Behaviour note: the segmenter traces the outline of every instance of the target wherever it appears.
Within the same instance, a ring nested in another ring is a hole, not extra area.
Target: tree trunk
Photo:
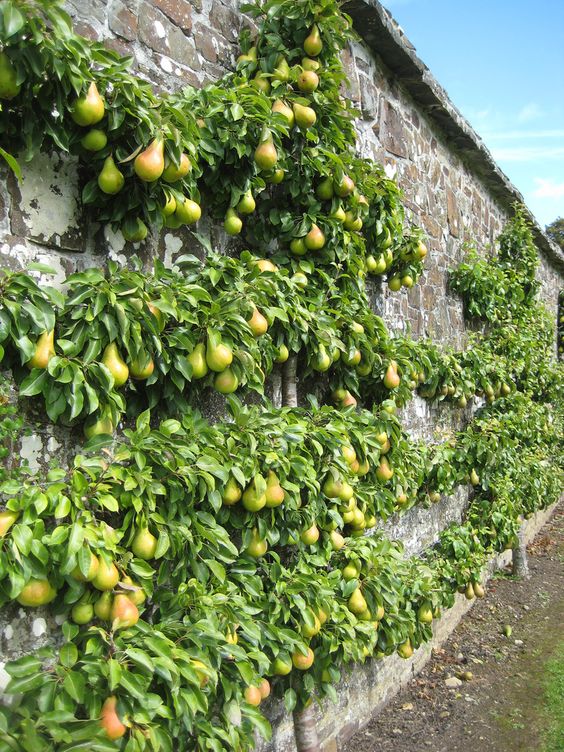
[[[524,525],[521,525],[518,536],[518,545],[512,549],[512,574],[522,579],[528,579],[530,576],[528,564],[528,559],[525,540],[524,539]]]
[[[300,711],[294,711],[293,716],[296,745],[298,752],[321,752],[316,726],[314,713],[313,702],[307,707]]]
[[[290,356],[284,365],[282,393],[283,406],[296,407],[298,406],[296,377],[297,363],[297,359],[296,355],[290,355]]]
[[[272,388],[272,403],[274,407],[279,408],[283,405],[282,388],[282,374],[281,367],[279,366],[272,370],[270,377]]]

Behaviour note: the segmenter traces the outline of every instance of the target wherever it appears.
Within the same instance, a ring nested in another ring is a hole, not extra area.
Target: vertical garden
[[[85,212],[121,231],[131,252],[125,267],[114,262],[72,274],[58,288],[48,285],[49,270],[39,264],[24,271],[3,270],[0,279],[0,342],[5,396],[0,407],[1,480],[0,543],[0,602],[3,609],[46,607],[62,618],[51,645],[6,664],[10,702],[0,709],[0,750],[46,751],[243,750],[252,748],[256,733],[271,734],[263,703],[271,694],[295,714],[298,737],[312,699],[335,698],[346,666],[398,652],[405,659],[432,636],[433,624],[461,590],[468,599],[484,596],[483,569],[495,552],[515,545],[522,519],[558,500],[564,486],[562,368],[555,360],[555,324],[538,299],[537,253],[524,210],[518,207],[489,256],[475,249],[451,274],[451,287],[461,297],[474,332],[461,352],[391,332],[370,306],[369,288],[386,283],[392,292],[418,284],[427,251],[424,237],[404,216],[401,193],[379,165],[356,156],[355,110],[341,94],[345,79],[340,55],[353,31],[337,0],[260,0],[242,8],[256,20],[256,34],[243,33],[236,71],[206,88],[159,95],[129,71],[131,61],[77,34],[57,1],[0,2],[0,152],[15,174],[41,150],[69,152],[80,159]],[[428,508],[464,484],[472,490],[463,523],[448,526],[425,555],[409,558],[377,529],[381,522],[416,505]],[[18,437],[26,433],[29,406],[79,437],[80,451],[69,461],[36,473],[18,461]],[[463,410],[478,405],[466,428],[438,443],[415,442],[402,427],[401,410],[415,395]],[[190,226],[194,237],[168,267],[157,258],[150,269],[135,256],[136,243]],[[198,224],[203,213],[237,239],[237,253],[217,253]],[[204,407],[225,394],[221,417],[215,423],[203,418]],[[208,250],[203,263],[192,253],[198,243]]]

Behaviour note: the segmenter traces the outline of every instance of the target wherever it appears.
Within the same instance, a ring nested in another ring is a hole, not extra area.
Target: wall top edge
[[[551,265],[564,273],[564,251],[550,239],[526,205],[523,196],[501,169],[481,138],[453,103],[445,90],[434,77],[426,65],[417,55],[414,47],[390,13],[378,0],[346,0],[343,4],[343,10],[351,17],[355,31],[374,53],[378,55],[429,118],[444,133],[453,149],[473,173],[477,175],[504,208],[510,209],[514,201],[524,205],[531,221],[534,238],[538,246]]]

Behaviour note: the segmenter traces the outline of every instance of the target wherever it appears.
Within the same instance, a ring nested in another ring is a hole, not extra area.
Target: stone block
[[[152,0],[153,5],[157,8],[176,26],[186,33],[190,33],[192,29],[192,5],[196,3],[187,2],[189,0]],[[201,5],[199,9],[201,10]]]
[[[383,102],[380,118],[381,122],[380,127],[380,139],[385,149],[397,156],[406,159],[409,157],[409,149],[407,136],[404,123],[405,122],[398,110],[389,102]]]
[[[109,28],[117,35],[128,41],[136,40],[138,28],[138,21],[137,14],[129,8],[127,3],[119,2],[111,6],[111,11],[109,17]]]

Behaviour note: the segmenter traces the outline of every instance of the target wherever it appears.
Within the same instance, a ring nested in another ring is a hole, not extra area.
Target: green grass
[[[543,681],[544,693],[543,713],[546,721],[545,729],[543,734],[544,740],[543,752],[562,752],[564,748],[564,641],[559,643],[554,655],[544,666],[545,676]]]

